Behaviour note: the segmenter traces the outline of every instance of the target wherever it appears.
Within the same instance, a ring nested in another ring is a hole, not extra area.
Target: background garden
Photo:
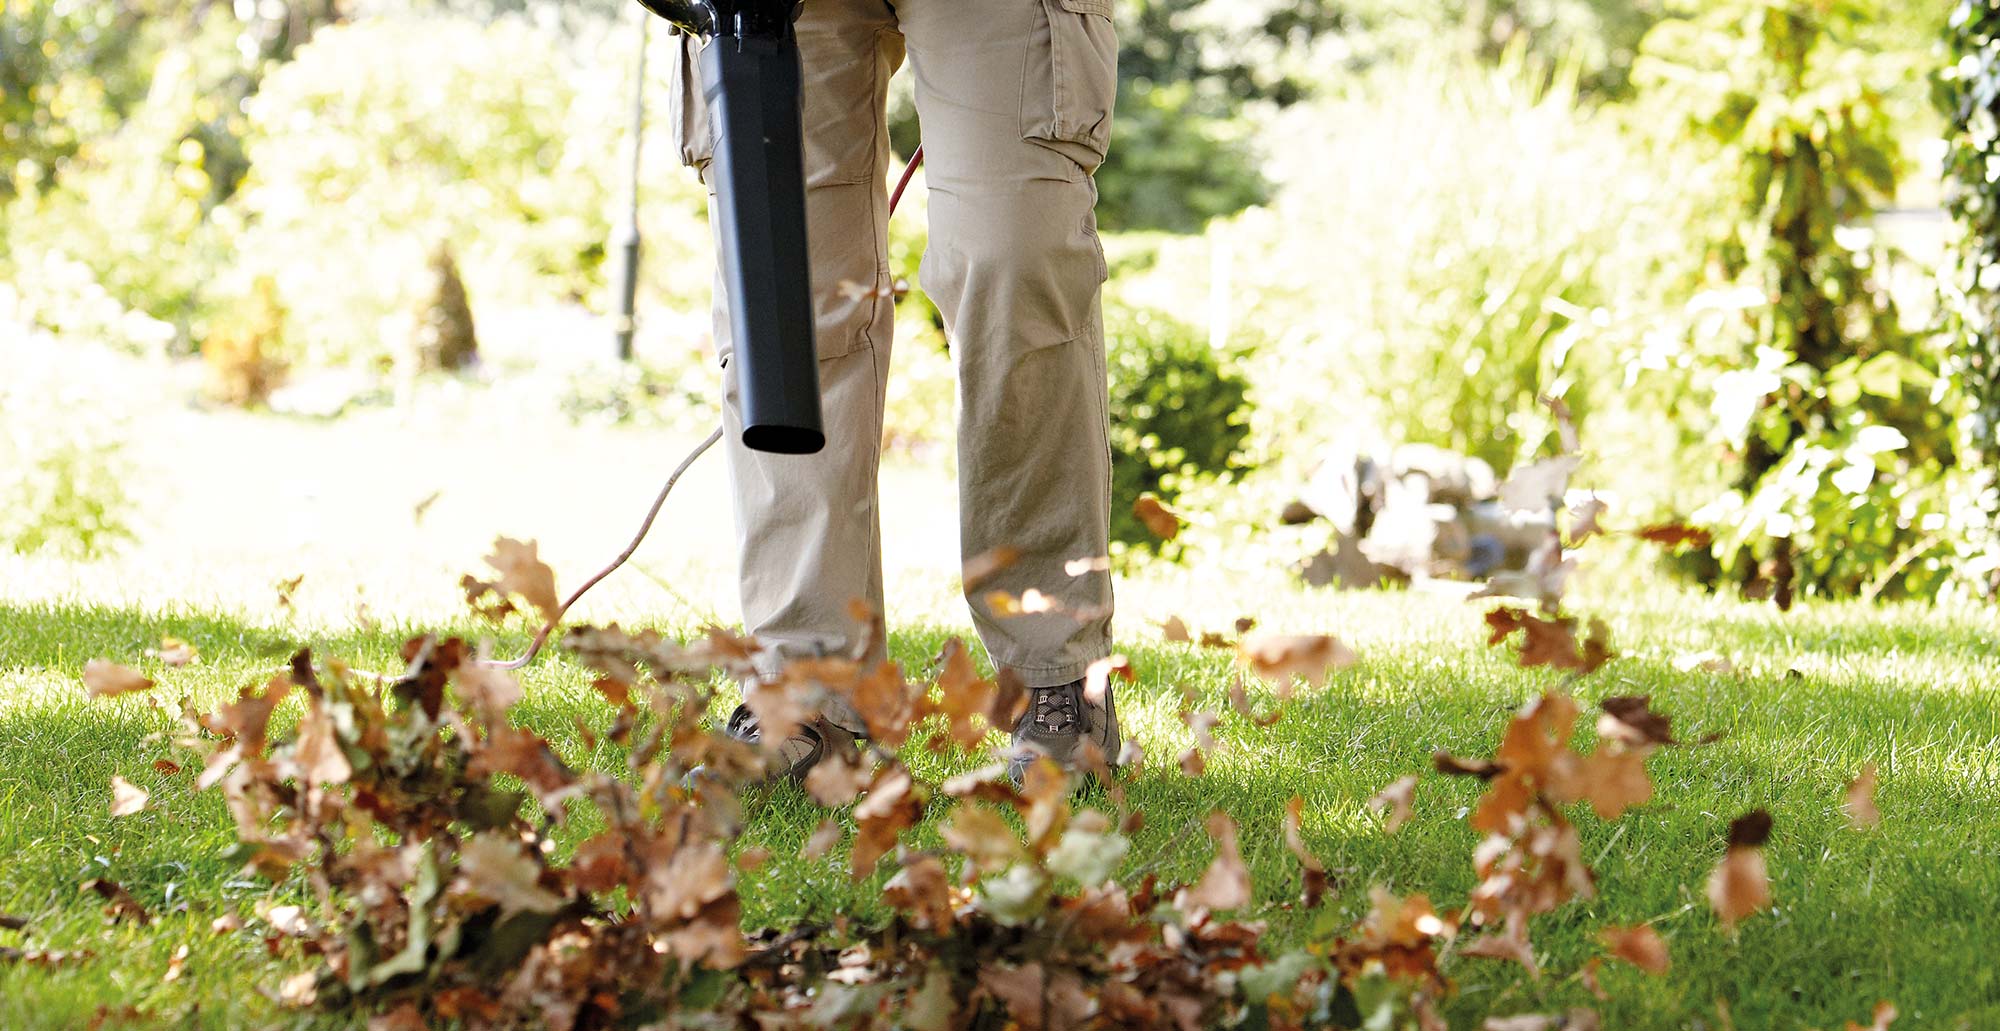
[[[1255,900],[1227,909],[1272,927],[1271,948],[1339,967],[1331,942],[1381,910],[1372,886],[1456,908],[1474,888],[1473,782],[1425,779],[1408,826],[1391,836],[1367,801],[1438,753],[1490,755],[1512,709],[1554,687],[1587,701],[1646,694],[1697,747],[1659,753],[1650,803],[1622,821],[1575,817],[1602,894],[1540,916],[1530,964],[1439,948],[1450,1025],[1592,1007],[1609,1027],[1838,1027],[1890,999],[1915,1026],[1980,1027],[2000,1019],[1989,902],[2000,885],[2000,709],[1990,685],[2000,573],[2000,185],[2000,13],[1982,2],[1522,0],[1420,6],[1376,0],[1121,0],[1118,130],[1101,185],[1123,646],[1136,676],[1119,698],[1150,758],[1115,808],[1145,812],[1117,881],[1197,882],[1218,855],[1204,820],[1222,809],[1240,826]],[[269,918],[273,906],[322,904],[301,881],[244,873],[237,824],[173,749],[181,698],[208,710],[303,646],[384,670],[407,637],[441,631],[518,647],[530,625],[475,623],[457,585],[499,534],[535,539],[565,588],[617,549],[665,472],[719,417],[707,327],[712,261],[702,193],[668,138],[665,32],[652,32],[641,179],[628,195],[638,11],[613,0],[0,0],[0,918],[0,1025],[283,1026],[358,1020],[285,988],[320,955]],[[884,469],[893,652],[914,672],[964,629],[952,528],[952,358],[915,275],[924,244],[922,176],[890,230],[901,296]],[[712,458],[675,495],[662,537],[577,612],[686,639],[735,620],[722,471]],[[903,910],[882,891],[902,862],[850,883],[844,856],[806,857],[827,813],[790,787],[745,800],[744,927],[883,926]],[[1487,650],[1478,588],[1605,620],[1616,659],[1583,681]],[[527,673],[517,716],[578,769],[628,769],[586,661],[564,654]],[[1732,817],[1767,808],[1775,910],[1725,928],[1702,895]],[[1236,659],[1243,619],[1286,634],[1338,634],[1362,662],[1314,672],[1298,700],[1254,677],[1247,706]],[[1674,951],[1667,975],[1589,966],[1607,926],[1654,926]],[[616,356],[611,284],[630,213],[644,242],[633,360]],[[1295,907],[1299,864],[1278,833],[1291,796],[1304,799],[1298,839],[1335,874],[1318,914]],[[157,680],[156,700],[85,701],[84,662],[103,657]],[[1843,793],[1871,763],[1881,780],[1881,825],[1849,828]],[[1241,1006],[1203,1019],[1285,1025],[1233,978],[1206,989]],[[979,766],[974,755],[907,749],[927,782]],[[891,116],[899,163],[922,135],[901,82]],[[105,916],[96,881],[127,887],[150,921]],[[940,793],[910,836],[932,850],[952,809]],[[112,817],[112,776],[145,788],[148,808]],[[1387,1025],[1422,1019],[1423,992],[1384,1003]],[[1502,481],[1545,488],[1528,526]],[[1179,513],[1171,535],[1141,517],[1145,498]],[[552,854],[570,856],[589,825],[551,835]]]

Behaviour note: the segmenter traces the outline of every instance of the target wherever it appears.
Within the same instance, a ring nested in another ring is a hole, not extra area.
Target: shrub
[[[1213,226],[1207,237],[1163,241],[1155,270],[1118,284],[1125,296],[1190,320],[1235,320],[1267,341],[1246,364],[1256,411],[1251,447],[1259,458],[1295,475],[1328,445],[1372,438],[1435,444],[1482,458],[1501,470],[1551,448],[1551,425],[1536,396],[1561,393],[1583,421],[1623,387],[1622,350],[1658,310],[1657,269],[1674,258],[1678,241],[1658,198],[1668,192],[1608,115],[1581,108],[1572,86],[1517,57],[1499,68],[1456,57],[1378,69],[1337,96],[1300,105],[1274,129],[1271,173],[1280,190],[1272,205]]]
[[[418,308],[428,258],[443,243],[456,250],[472,302],[503,298],[511,304],[589,294],[599,286],[607,228],[604,181],[616,152],[613,69],[601,83],[565,61],[543,36],[513,20],[486,25],[447,19],[378,19],[327,28],[267,77],[250,104],[246,145],[251,170],[234,204],[246,221],[236,277],[272,274],[289,314],[288,345],[312,363],[388,359],[398,315]]]
[[[1243,469],[1242,451],[1248,436],[1249,412],[1246,383],[1236,368],[1237,354],[1219,354],[1195,328],[1159,311],[1113,307],[1106,314],[1107,363],[1109,367],[1112,461],[1112,539],[1128,546],[1146,546],[1158,540],[1132,512],[1141,495],[1154,495],[1169,503],[1193,482]]]
[[[1696,515],[1715,530],[1715,556],[1727,574],[1773,587],[1784,599],[1796,574],[1799,592],[1874,596],[1886,590],[1930,595],[1951,575],[1936,548],[1949,521],[1944,482],[1957,460],[1933,339],[1906,326],[1883,275],[1886,258],[1860,223],[1895,196],[1901,164],[1889,91],[1915,81],[1910,66],[1869,46],[1876,16],[1866,5],[1827,6],[1790,0],[1739,0],[1691,18],[1665,21],[1648,38],[1636,73],[1661,124],[1691,129],[1706,162],[1694,178],[1713,181],[1720,202],[1696,226],[1707,261],[1704,284],[1718,301],[1686,338],[1704,388],[1712,394],[1712,418],[1688,436],[1722,454],[1730,487]]]
[[[106,419],[74,419],[74,412],[92,405],[93,399],[72,390],[58,389],[34,372],[33,355],[25,348],[12,356],[31,360],[0,379],[0,547],[23,553],[50,551],[68,559],[93,559],[118,540],[132,538],[124,516],[130,503],[121,481],[123,471],[120,442]]]

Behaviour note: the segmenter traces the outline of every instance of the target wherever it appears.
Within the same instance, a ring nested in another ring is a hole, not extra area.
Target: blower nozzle
[[[814,454],[824,446],[807,239],[799,51],[793,28],[800,0],[637,0],[646,9],[705,41],[700,61],[705,99],[720,131],[708,175],[716,196],[715,214],[732,330],[744,445],[755,450],[786,454]]]

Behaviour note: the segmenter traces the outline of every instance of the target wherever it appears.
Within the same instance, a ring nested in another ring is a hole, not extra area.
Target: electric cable
[[[719,426],[687,454],[662,485],[637,531],[619,554],[572,592],[544,622],[522,655],[508,661],[480,660],[481,667],[499,670],[519,670],[533,662],[570,609],[588,592],[627,562],[647,538],[670,493],[681,477],[695,462],[721,439],[723,428]],[[888,214],[893,215],[916,170],[924,161],[924,152],[920,144],[901,175],[890,198]]]

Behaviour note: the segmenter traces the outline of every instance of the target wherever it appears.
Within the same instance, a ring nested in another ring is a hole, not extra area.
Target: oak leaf
[[[1651,926],[1642,924],[1631,927],[1609,926],[1601,932],[1600,939],[1611,955],[1656,976],[1666,974],[1672,965],[1666,943]]]
[[[1397,779],[1370,798],[1367,804],[1369,809],[1378,813],[1387,812],[1383,829],[1392,835],[1411,818],[1414,792],[1419,779],[1414,775],[1407,775]]]
[[[1726,855],[1711,874],[1707,886],[1707,896],[1713,909],[1726,928],[1733,928],[1746,917],[1767,908],[1771,902],[1769,879],[1762,846],[1768,838],[1772,822],[1768,813],[1760,808],[1732,822]]]
[[[1287,690],[1294,677],[1313,687],[1325,683],[1331,672],[1352,666],[1358,659],[1354,652],[1332,635],[1262,635],[1239,643],[1239,660],[1259,676]]]
[[[1135,501],[1132,512],[1151,534],[1163,540],[1172,540],[1180,533],[1181,519],[1154,495],[1144,494]]]
[[[145,808],[150,797],[147,791],[131,783],[121,776],[113,776],[111,780],[113,799],[110,812],[114,817],[136,814]]]
[[[83,681],[90,698],[114,697],[147,690],[154,686],[154,681],[127,667],[102,659],[93,659],[86,663],[83,673]]]
[[[552,570],[539,558],[537,542],[523,542],[502,536],[496,539],[493,553],[484,560],[499,573],[497,585],[503,592],[519,596],[527,601],[547,620],[555,619],[561,604]]]
[[[1249,871],[1242,857],[1238,843],[1237,823],[1225,813],[1215,812],[1207,818],[1206,827],[1210,836],[1217,841],[1217,855],[1200,880],[1193,886],[1182,891],[1175,900],[1176,906],[1186,913],[1196,910],[1232,910],[1247,906],[1253,897]]]
[[[1881,815],[1875,801],[1877,782],[1877,765],[1870,762],[1864,764],[1855,778],[1847,784],[1843,806],[1843,810],[1851,826],[1858,829],[1876,826],[1881,822]]]

